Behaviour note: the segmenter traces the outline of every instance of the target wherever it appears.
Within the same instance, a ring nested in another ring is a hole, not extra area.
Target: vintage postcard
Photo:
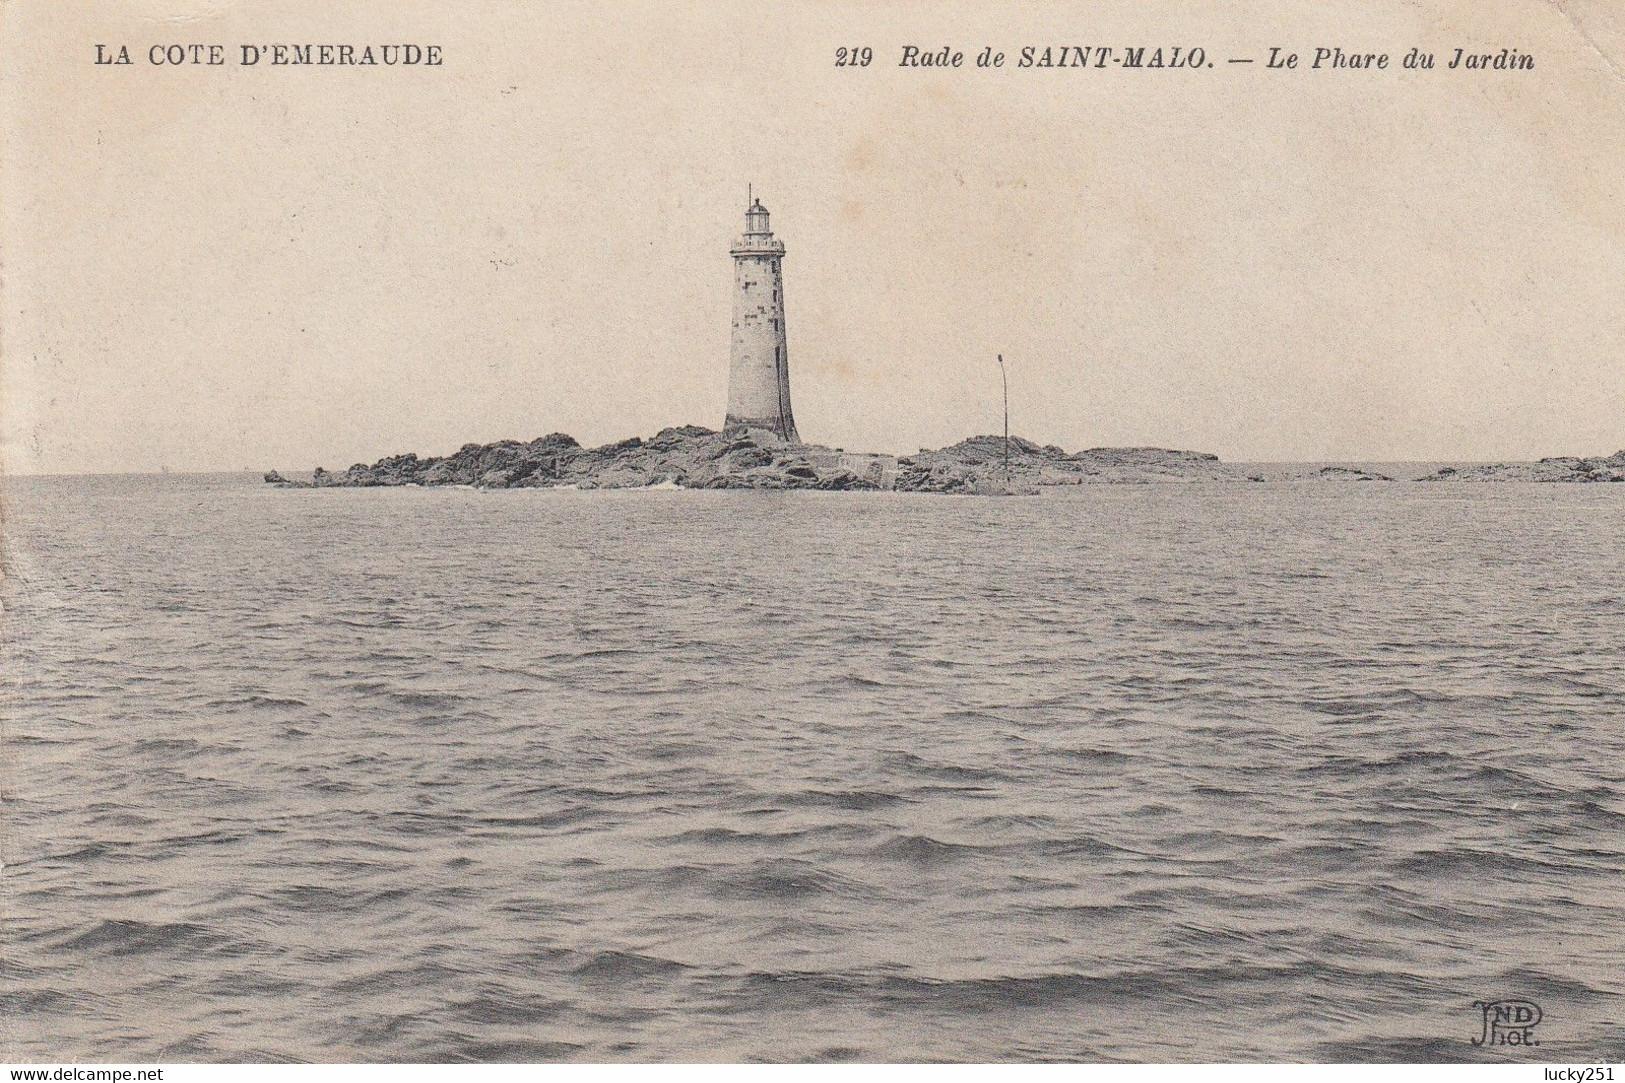
[[[0,7],[3,614],[0,1058],[19,1066],[228,1062],[936,1062],[1602,1064],[1625,1057],[1625,488],[1625,9],[1615,0],[695,2],[7,1]]]

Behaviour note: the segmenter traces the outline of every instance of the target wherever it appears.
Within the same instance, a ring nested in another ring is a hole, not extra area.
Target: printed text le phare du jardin
[[[1034,70],[1074,69],[1165,70],[1208,70],[1220,65],[1257,65],[1261,70],[1285,72],[1328,71],[1444,70],[1483,72],[1534,70],[1534,54],[1510,46],[1488,51],[1456,45],[1437,52],[1414,46],[1403,52],[1346,49],[1340,46],[1316,46],[1300,51],[1273,45],[1261,54],[1221,55],[1205,46],[1123,46],[1027,45],[1006,51],[993,46],[968,51],[951,46],[929,47],[910,44],[897,47],[895,67],[907,69],[955,69],[964,68]],[[872,46],[839,46],[835,51],[835,67],[866,68],[876,63],[877,55]]]

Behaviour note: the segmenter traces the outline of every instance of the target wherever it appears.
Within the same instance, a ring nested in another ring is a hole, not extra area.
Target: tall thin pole
[[[1001,372],[1001,382],[1003,390],[1004,438],[1004,473],[1007,484],[1010,476],[1009,455],[1010,448],[1009,437],[1008,386],[1006,369],[1001,355],[996,355]]]

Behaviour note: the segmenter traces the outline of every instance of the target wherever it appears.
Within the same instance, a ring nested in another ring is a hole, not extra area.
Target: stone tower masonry
[[[789,442],[800,443],[791,407],[781,265],[786,246],[774,238],[769,228],[769,213],[757,199],[747,210],[745,231],[730,250],[735,263],[729,395],[725,426],[731,428],[745,426],[771,431]]]

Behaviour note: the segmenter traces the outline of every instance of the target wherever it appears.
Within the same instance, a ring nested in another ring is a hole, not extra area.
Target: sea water
[[[1625,1050],[1625,486],[1296,484],[1090,486],[1033,498],[659,491],[273,490],[244,475],[11,479],[5,483],[4,804],[0,1050],[10,1060],[1050,1059],[1619,1060]],[[1539,1004],[1538,1047],[1484,1044],[1483,1005],[1508,998]]]

